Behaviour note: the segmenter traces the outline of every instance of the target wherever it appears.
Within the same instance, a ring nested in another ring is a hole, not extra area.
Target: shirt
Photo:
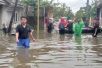
[[[29,25],[26,25],[24,28],[22,25],[18,25],[16,28],[16,32],[20,33],[19,34],[19,39],[25,39],[29,38],[29,34],[31,31],[31,29]]]
[[[81,35],[82,31],[83,26],[84,28],[84,23],[82,22],[78,22],[80,23],[75,23],[73,24],[73,28],[74,34],[75,34],[78,35],[76,34]]]

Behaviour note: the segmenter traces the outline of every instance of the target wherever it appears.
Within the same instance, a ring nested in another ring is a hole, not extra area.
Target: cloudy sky
[[[80,9],[80,7],[82,7],[86,6],[86,4],[87,0],[58,0],[58,2],[62,3],[66,3],[67,6],[71,7],[71,8],[74,13]],[[93,0],[88,0],[90,1],[90,5],[91,4]],[[57,2],[57,0],[54,1]]]

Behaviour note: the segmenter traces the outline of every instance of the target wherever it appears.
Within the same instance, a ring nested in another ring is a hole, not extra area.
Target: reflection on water
[[[64,41],[65,37],[65,35],[60,35],[60,39],[59,37],[60,41]]]
[[[82,44],[82,40],[81,36],[74,36],[75,40],[75,42],[78,44],[76,45],[81,45]]]
[[[44,38],[38,39],[40,40],[34,43],[31,43],[31,47],[29,49],[23,48],[18,48],[16,45],[14,36],[11,37],[3,38],[5,40],[0,40],[0,68],[58,68],[56,67],[61,68],[102,68],[102,38],[92,38],[92,36],[90,35],[75,36],[71,35],[66,35],[50,34],[46,34],[42,36],[46,36]]]
[[[29,49],[22,48],[18,48],[17,53],[17,59],[18,59],[20,63],[25,63],[31,60],[30,59]],[[23,56],[23,60],[22,58]]]
[[[46,33],[45,38],[50,41],[52,40],[52,34],[50,33]]]

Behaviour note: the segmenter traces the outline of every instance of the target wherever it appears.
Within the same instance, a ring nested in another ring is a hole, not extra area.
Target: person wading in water
[[[21,17],[21,24],[19,24],[16,28],[16,39],[17,45],[22,47],[29,48],[30,46],[29,45],[30,41],[29,36],[29,34],[34,42],[35,40],[33,36],[32,31],[30,27],[27,23],[27,18],[25,17]]]

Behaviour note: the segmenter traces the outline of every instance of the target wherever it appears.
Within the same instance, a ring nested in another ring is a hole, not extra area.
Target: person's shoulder
[[[18,24],[16,28],[20,28],[21,26],[21,24]]]
[[[27,28],[33,29],[33,27],[31,25],[27,24]]]

